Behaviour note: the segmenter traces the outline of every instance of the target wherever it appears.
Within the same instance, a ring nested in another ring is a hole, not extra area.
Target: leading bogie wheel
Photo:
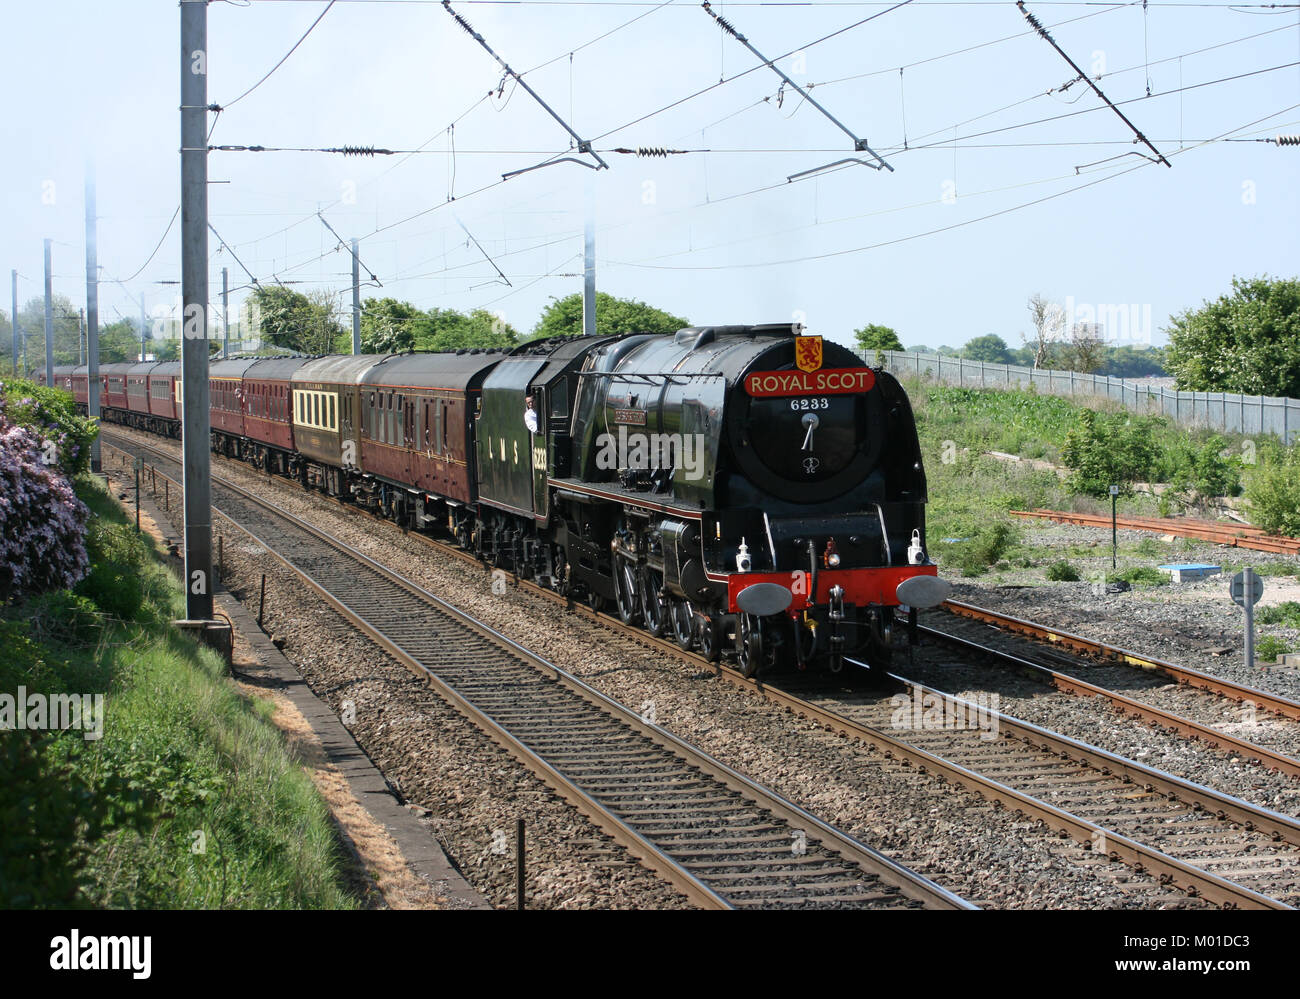
[[[716,620],[703,614],[697,614],[695,619],[696,625],[695,630],[700,652],[705,659],[711,662],[717,662],[721,656],[721,631]]]
[[[762,620],[754,615],[742,613],[737,632],[738,664],[743,675],[748,678],[754,677],[764,663],[765,643]]]

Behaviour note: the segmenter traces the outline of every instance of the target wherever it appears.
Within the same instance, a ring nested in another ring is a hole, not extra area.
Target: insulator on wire
[[[447,11],[462,28],[473,37],[477,38],[478,36],[474,30],[461,15],[450,8],[449,0],[443,0],[442,4]]]
[[[610,151],[625,155],[632,155],[643,158],[665,158],[671,155],[685,154],[688,150],[674,149],[663,147],[646,147],[642,146],[637,148],[617,147]]]
[[[1300,146],[1300,135],[1277,135],[1273,141],[1279,146]]]
[[[1031,26],[1039,32],[1046,36],[1046,32],[1041,23],[1032,12],[1027,9],[1022,0],[1017,0],[1017,5]]]

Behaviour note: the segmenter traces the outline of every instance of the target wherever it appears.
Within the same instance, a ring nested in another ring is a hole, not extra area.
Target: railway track
[[[663,875],[697,905],[716,908],[787,907],[970,909],[974,906],[843,833],[660,728],[427,591],[264,499],[213,475],[214,503],[222,515],[292,570],[352,624],[414,673],[642,862]],[[115,449],[178,467],[177,460],[152,445],[113,436]]]
[[[1125,715],[1152,725],[1200,740],[1212,748],[1228,752],[1292,777],[1300,777],[1300,761],[1284,752],[1232,735],[1206,722],[1199,721],[1062,669],[1080,666],[1079,658],[1064,659],[1056,649],[1061,645],[1115,658],[1116,665],[1169,676],[1181,685],[1240,703],[1253,705],[1285,719],[1300,720],[1300,704],[1283,697],[1158,660],[1149,659],[1081,638],[969,605],[953,603],[951,613],[968,620],[990,625],[1005,622],[1004,630],[1037,638],[1046,648],[1019,647],[1015,653],[947,630],[921,628],[923,636],[966,655],[978,657],[997,665],[1031,675],[1061,692],[1100,698]]]
[[[994,711],[992,716],[999,735],[995,746],[979,738],[979,733],[930,730],[887,731],[890,711],[879,702],[818,697],[815,701],[744,676],[727,665],[710,663],[678,646],[525,580],[517,585],[651,647],[714,671],[769,701],[870,746],[890,758],[977,793],[997,806],[1016,809],[1109,858],[1150,874],[1190,895],[1230,908],[1286,908],[1299,899],[1293,889],[1300,869],[1300,822]],[[936,700],[966,713],[988,710],[895,675],[893,691]],[[479,560],[457,548],[417,533],[410,536],[478,566]]]
[[[1300,821],[1010,716],[989,705],[968,700],[891,673],[893,698],[871,694],[814,695],[813,702],[873,731],[891,729],[894,737],[933,758],[926,766],[1004,806],[1017,808],[1083,843],[1096,854],[1152,874],[1192,895],[1231,908],[1291,908],[1300,902]]]
[[[1025,636],[1048,647],[1064,649],[1093,660],[1127,666],[1142,672],[1162,674],[1179,684],[1213,693],[1241,704],[1250,704],[1283,718],[1300,721],[1300,703],[1277,694],[1231,681],[1138,652],[1110,645],[1056,628],[1052,628],[989,609],[950,599],[940,606],[954,615],[989,625],[1001,631]]]
[[[1181,518],[1117,518],[1114,525],[1120,529],[1151,532],[1278,554],[1300,555],[1300,538],[1269,536],[1262,529],[1249,525],[1227,524],[1212,521]],[[1030,519],[1045,519],[1068,524],[1109,529],[1113,525],[1109,516],[1040,509],[1031,511],[1010,511],[1012,516]]]

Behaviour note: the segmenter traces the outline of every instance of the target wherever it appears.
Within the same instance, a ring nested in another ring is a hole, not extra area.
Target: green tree
[[[66,295],[54,294],[51,301],[54,365],[78,364],[80,360],[81,327],[78,309]],[[30,372],[43,371],[45,355],[45,312],[43,296],[33,296],[19,311],[20,331],[26,339],[26,360]],[[12,341],[5,342],[5,353],[11,353]],[[23,349],[20,342],[20,364]]]
[[[990,363],[1007,364],[1012,363],[1012,356],[1007,344],[1001,337],[995,334],[987,334],[968,341],[963,351],[964,356],[969,359]]]
[[[475,309],[467,315],[456,310],[432,308],[425,315],[425,324],[417,335],[417,349],[424,351],[445,351],[478,348],[499,349],[512,347],[520,342],[519,332],[500,317],[482,309]]]
[[[868,351],[887,350],[903,351],[903,344],[896,331],[890,327],[874,324],[869,324],[860,329],[854,331],[855,340],[858,350],[864,353]]]
[[[1105,359],[1097,373],[1114,377],[1133,378],[1160,376],[1168,374],[1164,365],[1165,353],[1161,347],[1137,348],[1126,345],[1108,349]]]
[[[1177,491],[1205,498],[1236,495],[1240,490],[1240,461],[1229,452],[1226,440],[1217,434],[1212,434],[1199,443],[1186,436],[1181,436],[1167,449],[1161,462],[1159,476]]]
[[[1075,492],[1098,497],[1107,496],[1110,484],[1119,485],[1121,494],[1130,495],[1134,481],[1151,481],[1153,471],[1159,458],[1159,451],[1153,440],[1153,430],[1165,422],[1159,417],[1130,417],[1125,414],[1099,414],[1090,410],[1081,410],[1077,425],[1068,432],[1061,454],[1062,462],[1072,471],[1066,485]]]
[[[1266,276],[1247,279],[1233,278],[1233,293],[1173,317],[1166,331],[1170,339],[1166,365],[1175,376],[1179,390],[1222,391],[1275,396],[1300,397],[1300,279],[1272,279]]]
[[[410,350],[414,347],[416,338],[416,324],[422,316],[421,311],[411,303],[388,297],[382,299],[370,298],[363,301],[360,329],[362,353],[392,353]],[[344,334],[348,337],[350,351],[350,334]]]
[[[1107,349],[1095,328],[1087,324],[1076,324],[1075,328],[1070,331],[1068,339],[1061,343],[1057,360],[1063,369],[1087,373],[1095,372],[1104,363]]]
[[[624,333],[672,333],[691,325],[687,319],[669,314],[638,300],[618,298],[598,291],[596,297],[596,331],[598,335],[612,335]],[[563,298],[555,299],[546,307],[533,331],[533,339],[562,335],[569,336],[582,334],[582,293],[575,293]]]
[[[1270,533],[1300,536],[1300,446],[1285,447],[1263,444],[1259,449],[1259,464],[1247,472],[1244,485],[1245,496],[1250,501],[1253,522]]]
[[[138,360],[140,355],[140,340],[138,323],[128,319],[120,319],[99,329],[98,337],[99,347],[99,363],[104,364]]]
[[[257,329],[263,340],[270,344],[299,352],[316,354],[327,353],[334,349],[335,340],[344,332],[337,315],[337,299],[333,293],[321,289],[306,295],[282,286],[259,286],[250,297],[257,320]]]

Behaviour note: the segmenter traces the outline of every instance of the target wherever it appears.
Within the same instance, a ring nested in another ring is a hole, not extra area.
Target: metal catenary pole
[[[358,240],[353,237],[350,242],[352,254],[352,355],[360,354],[360,325],[361,317],[359,287],[359,261],[357,252]]]
[[[230,337],[228,319],[228,268],[222,267],[222,315],[223,337],[223,358],[228,358],[230,354]]]
[[[88,165],[85,186],[87,341],[87,371],[88,393],[87,398],[88,416],[97,424],[101,416],[99,370],[97,232],[95,186],[93,169]],[[91,442],[91,471],[97,473],[102,470],[102,462],[100,441],[97,433]]]
[[[47,386],[53,386],[53,326],[52,293],[51,238],[44,239],[44,315],[45,337],[45,370]]]
[[[207,21],[206,0],[181,0],[181,35],[180,58],[181,87],[182,281],[182,338],[185,577],[187,618],[192,621],[210,621],[213,609],[212,588],[210,444],[208,372],[208,246],[206,105]]]
[[[11,320],[13,344],[13,360],[15,375],[21,376],[26,374],[20,367],[19,348],[20,331],[18,314],[17,283],[18,274],[15,268],[11,272],[11,299],[12,309]]]
[[[584,240],[583,324],[583,334],[591,336],[596,334],[595,223],[595,194],[592,179],[588,177],[586,186]]]

